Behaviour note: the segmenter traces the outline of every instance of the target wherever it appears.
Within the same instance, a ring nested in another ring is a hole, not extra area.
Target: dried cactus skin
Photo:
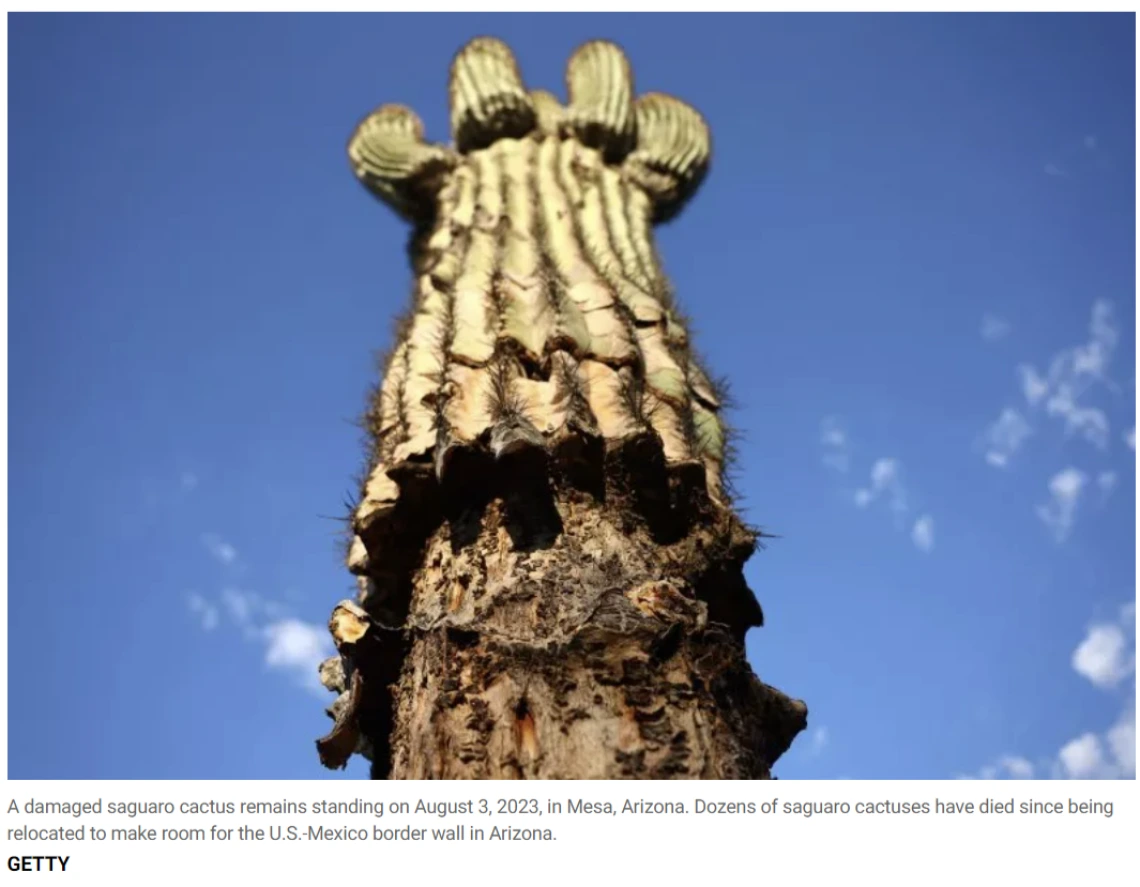
[[[453,149],[426,144],[418,116],[401,105],[385,105],[364,120],[348,142],[352,167],[364,186],[423,227],[412,248],[413,302],[364,419],[372,442],[345,560],[360,589],[356,600],[339,603],[329,624],[340,655],[321,665],[321,681],[336,697],[333,731],[317,743],[323,763],[339,768],[353,752],[367,755],[376,778],[764,778],[806,722],[806,706],[757,680],[744,658],[743,635],[764,618],[741,573],[758,536],[738,518],[724,478],[729,436],[720,394],[693,351],[654,246],[653,225],[676,215],[707,172],[711,150],[707,124],[689,105],[655,92],[636,97],[630,64],[616,44],[594,40],[575,51],[567,66],[568,104],[542,90],[528,90],[508,46],[481,36],[455,54],[449,84]]]

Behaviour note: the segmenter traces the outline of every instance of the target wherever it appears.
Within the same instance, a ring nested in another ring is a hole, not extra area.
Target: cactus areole
[[[316,743],[322,763],[338,769],[356,752],[370,759],[373,778],[769,778],[771,767],[806,724],[806,706],[759,681],[745,659],[744,636],[763,616],[742,572],[758,538],[735,514],[724,479],[726,444],[722,397],[696,358],[654,247],[653,225],[676,214],[701,182],[711,157],[709,129],[694,108],[665,94],[635,92],[630,66],[618,46],[592,41],[575,51],[567,67],[568,106],[547,92],[526,90],[510,49],[499,40],[479,37],[456,54],[450,76],[451,147],[426,142],[417,114],[402,105],[383,105],[360,122],[347,144],[352,170],[365,187],[411,222],[414,296],[366,413],[370,450],[346,559],[360,593],[336,606],[329,624],[339,655],[321,665],[321,682],[339,696],[329,709],[334,728]]]

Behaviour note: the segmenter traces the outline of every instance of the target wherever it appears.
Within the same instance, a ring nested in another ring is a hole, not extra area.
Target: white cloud
[[[1086,342],[1059,351],[1053,358],[1047,374],[1043,376],[1031,365],[1018,366],[1022,390],[1028,406],[1036,408],[1044,403],[1047,415],[1063,422],[1067,436],[1079,435],[1100,449],[1106,448],[1109,436],[1109,420],[1103,409],[1081,402],[1094,383],[1114,387],[1107,372],[1119,338],[1112,303],[1100,298],[1093,304]]]
[[[1036,406],[1049,391],[1049,383],[1039,375],[1034,367],[1029,365],[1022,365],[1018,367],[1018,372],[1021,378],[1022,390],[1027,402],[1031,406]]]
[[[211,631],[219,625],[219,612],[217,607],[204,599],[200,594],[192,593],[187,596],[187,604],[190,611],[199,617],[202,629],[206,631]]]
[[[1072,655],[1072,668],[1102,690],[1113,688],[1134,672],[1135,664],[1134,642],[1129,645],[1129,635],[1134,634],[1135,628],[1133,603],[1122,607],[1117,622],[1100,622],[1090,626],[1085,637]]]
[[[224,565],[229,565],[234,563],[237,559],[238,554],[235,547],[221,539],[217,534],[207,533],[202,536],[202,542],[207,549],[211,556]]]
[[[1072,385],[1062,385],[1051,395],[1046,403],[1046,411],[1048,415],[1064,419],[1065,425],[1065,433],[1068,437],[1078,433],[1091,443],[1101,449],[1106,448],[1109,434],[1109,425],[1107,417],[1103,410],[1095,407],[1081,407],[1075,400]]]
[[[1023,757],[1011,756],[1006,756],[1001,759],[1000,764],[1011,778],[1022,779],[1033,779],[1034,767],[1032,763]]]
[[[284,617],[287,611],[281,604],[264,598],[256,593],[226,586],[221,592],[221,603],[235,625],[249,638],[255,638],[261,630],[260,625],[268,621]]]
[[[1020,448],[1023,443],[1032,433],[1032,428],[1017,409],[1006,407],[1000,416],[985,432],[985,458],[990,465],[1000,468],[1006,467],[1012,457]]]
[[[866,508],[879,499],[885,500],[891,512],[895,514],[896,526],[903,527],[902,518],[908,509],[907,492],[901,478],[901,466],[897,459],[884,457],[877,460],[872,466],[869,485],[854,492],[853,501],[857,507]]]
[[[1085,638],[1073,653],[1072,666],[1076,671],[1095,685],[1102,688],[1114,687],[1128,676],[1134,668],[1134,662],[1128,651],[1127,640],[1123,631],[1119,626],[1111,624],[1092,625]]]
[[[1005,337],[1011,331],[1011,324],[1007,321],[997,316],[988,313],[983,316],[980,333],[983,339],[987,341],[997,341]]]
[[[1074,497],[1078,495],[1082,486],[1086,479],[1085,475],[1077,469],[1071,467],[1058,473],[1050,482],[1050,490],[1056,495],[1066,498]]]
[[[1065,776],[1074,779],[1084,779],[1093,778],[1106,767],[1100,739],[1094,733],[1086,733],[1066,744],[1060,751],[1058,757]]]
[[[1123,438],[1129,448],[1135,450],[1135,428],[1133,428],[1128,430],[1123,436]]]
[[[872,464],[867,485],[846,493],[857,508],[866,509],[879,499],[883,500],[894,515],[896,526],[901,530],[905,525],[903,518],[908,510],[907,491],[902,481],[901,463],[895,458],[881,457]],[[849,437],[837,418],[830,415],[821,422],[820,443],[824,448],[823,465],[844,473],[848,471],[850,464],[848,452]]]
[[[1091,340],[1082,350],[1086,352],[1095,352],[1102,357],[1105,366],[1110,359],[1112,351],[1117,343],[1118,335],[1114,320],[1114,310],[1111,302],[1106,299],[1098,299],[1094,304],[1090,321],[1090,330]],[[1103,365],[1098,368],[1104,369]]]
[[[333,654],[330,636],[326,627],[291,618],[278,621],[265,626],[262,632],[266,645],[265,663],[272,669],[285,671],[293,675],[302,685],[321,691],[318,675],[318,665]]]
[[[933,518],[929,515],[924,515],[915,522],[912,531],[912,539],[917,548],[924,552],[928,552],[934,548],[934,525]]]
[[[1136,735],[1135,712],[1133,708],[1125,711],[1115,725],[1106,732],[1106,744],[1122,777],[1127,778],[1134,778],[1136,773]]]
[[[1038,517],[1051,529],[1057,542],[1062,542],[1067,538],[1072,526],[1079,497],[1087,479],[1086,475],[1077,469],[1070,467],[1057,473],[1049,482],[1050,502],[1037,508]]]
[[[824,450],[822,461],[825,466],[841,473],[846,473],[849,467],[848,440],[846,432],[836,417],[830,416],[822,420],[820,442]]]
[[[837,447],[843,447],[846,443],[846,436],[844,432],[837,428],[825,429],[822,437],[822,441],[825,445]]]
[[[896,460],[888,458],[881,458],[874,463],[871,473],[872,488],[877,492],[883,490],[897,481],[898,473],[898,465]]]
[[[1113,304],[1105,299],[1098,299],[1093,305],[1089,328],[1089,341],[1073,348],[1069,354],[1062,354],[1062,369],[1066,363],[1071,362],[1071,372],[1078,377],[1089,377],[1105,381],[1107,368],[1112,358],[1119,336],[1115,322]]]

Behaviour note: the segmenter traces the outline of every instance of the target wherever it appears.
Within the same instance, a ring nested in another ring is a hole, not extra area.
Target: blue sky
[[[356,121],[391,100],[416,107],[433,139],[447,141],[446,76],[452,52],[485,32],[512,44],[529,85],[560,92],[565,59],[582,40],[605,36],[627,48],[640,89],[673,92],[697,106],[714,131],[714,170],[685,214],[659,233],[666,266],[713,369],[733,379],[742,441],[738,477],[748,518],[780,536],[747,567],[768,623],[748,636],[749,657],[761,678],[809,702],[811,726],[775,769],[780,778],[951,778],[957,776],[1134,776],[1135,757],[1135,30],[1133,16],[165,16],[12,15],[9,19],[9,777],[15,778],[346,778],[366,774],[359,761],[337,775],[320,769],[312,740],[328,728],[312,665],[331,649],[323,627],[332,606],[354,588],[340,563],[339,524],[362,455],[354,419],[409,286],[402,224],[353,180],[342,149]]]

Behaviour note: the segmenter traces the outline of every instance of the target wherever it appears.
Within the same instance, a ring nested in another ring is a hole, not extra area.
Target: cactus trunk
[[[340,656],[322,665],[322,680],[337,696],[332,733],[317,742],[323,763],[337,768],[355,751],[370,757],[376,778],[768,778],[773,763],[806,723],[806,707],[757,680],[744,658],[744,635],[763,618],[741,571],[758,538],[736,515],[724,481],[725,439],[721,397],[693,353],[653,245],[653,224],[676,214],[703,177],[709,160],[709,130],[693,108],[660,93],[633,98],[632,74],[618,47],[598,40],[579,49],[568,64],[568,108],[547,93],[525,91],[508,47],[481,37],[456,55],[450,84],[454,148],[425,144],[418,118],[403,106],[385,105],[364,120],[348,144],[354,171],[369,189],[413,221],[414,300],[366,416],[371,442],[367,475],[353,519],[348,567],[358,577],[359,596],[336,607],[330,625]]]

